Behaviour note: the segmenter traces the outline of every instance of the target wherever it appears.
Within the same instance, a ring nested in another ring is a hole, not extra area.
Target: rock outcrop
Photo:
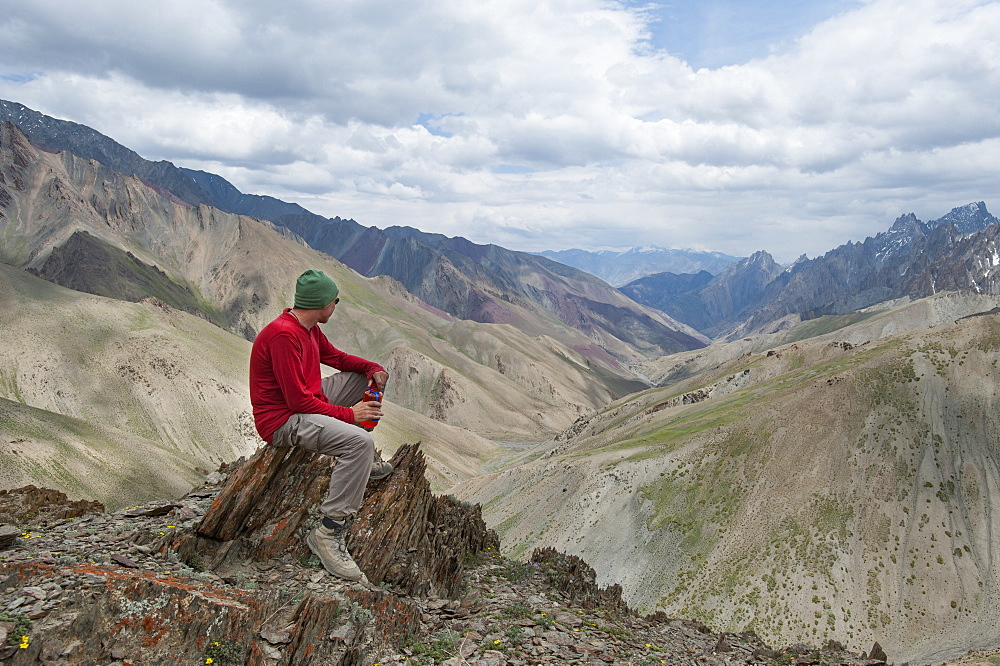
[[[81,519],[64,516],[20,533],[18,548],[6,553],[0,571],[0,623],[13,642],[0,655],[11,663],[179,663],[254,664],[371,664],[370,655],[403,643],[417,634],[422,611],[412,594],[452,596],[460,592],[466,562],[474,561],[483,549],[498,549],[497,536],[485,528],[478,507],[431,494],[418,444],[397,450],[393,475],[370,486],[348,543],[371,580],[353,584],[335,580],[319,567],[300,537],[317,521],[316,508],[327,486],[333,460],[298,449],[264,447],[243,464],[228,466],[225,487],[196,488],[182,499],[127,509],[112,517],[91,504],[92,514]],[[28,542],[34,546],[32,555],[23,553]]]
[[[84,500],[70,500],[65,493],[56,490],[39,488],[33,485],[29,485],[22,488],[13,490],[0,490],[0,524],[17,524],[30,521],[35,522],[64,520],[104,511],[104,507],[100,502]]]
[[[391,584],[411,595],[455,596],[460,590],[464,561],[487,548],[499,549],[498,536],[486,528],[477,505],[462,503],[450,497],[433,497],[425,475],[426,463],[418,445],[401,447],[392,458],[393,475],[372,484],[348,537],[348,548],[372,585]],[[231,473],[227,486],[217,497],[198,528],[196,537],[174,545],[179,552],[198,552],[209,556],[212,570],[223,570],[235,561],[267,561],[288,553],[297,558],[310,557],[304,536],[320,520],[315,508],[326,495],[333,460],[299,448],[265,447]]]
[[[616,613],[629,613],[630,611],[623,599],[621,586],[617,584],[602,588],[596,584],[596,571],[583,560],[577,557],[560,552],[550,547],[536,548],[531,557],[530,561],[538,566],[544,578],[549,585],[565,595],[571,602],[588,610],[598,608],[606,609]]]

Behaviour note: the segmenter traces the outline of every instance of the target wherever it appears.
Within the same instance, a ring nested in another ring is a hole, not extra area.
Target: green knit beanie
[[[326,307],[336,299],[339,293],[339,289],[334,281],[321,270],[309,269],[300,275],[296,283],[294,307],[304,309],[321,309]]]

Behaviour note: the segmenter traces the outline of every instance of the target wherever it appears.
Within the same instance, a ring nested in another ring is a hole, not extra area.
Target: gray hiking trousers
[[[338,521],[357,512],[361,506],[374,458],[374,441],[371,433],[360,427],[325,415],[296,413],[292,415],[272,436],[272,444],[278,446],[298,446],[317,453],[335,457],[336,463],[331,475],[327,498],[319,505],[322,514]],[[365,375],[351,372],[339,372],[324,378],[322,384],[323,391],[332,404],[351,407],[359,402],[369,385]]]

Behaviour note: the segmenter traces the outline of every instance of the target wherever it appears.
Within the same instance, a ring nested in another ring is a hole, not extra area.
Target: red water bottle
[[[370,389],[365,392],[363,399],[364,402],[381,402],[383,394],[383,392],[371,389]],[[369,430],[374,428],[378,423],[379,419],[376,418],[371,420],[361,422],[360,425]]]

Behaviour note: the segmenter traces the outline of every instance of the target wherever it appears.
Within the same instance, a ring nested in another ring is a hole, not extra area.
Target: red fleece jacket
[[[294,413],[310,413],[327,415],[349,423],[355,422],[352,408],[330,404],[322,389],[321,363],[339,370],[355,372],[365,375],[369,380],[375,372],[385,371],[379,364],[345,353],[333,346],[317,324],[307,331],[287,309],[260,332],[254,341],[250,359],[250,393],[256,429],[262,438],[270,444],[274,432]]]

